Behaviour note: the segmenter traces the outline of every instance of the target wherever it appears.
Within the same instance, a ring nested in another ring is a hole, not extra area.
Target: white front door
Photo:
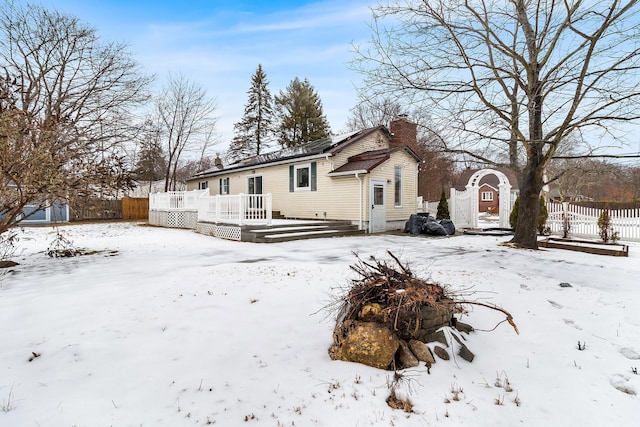
[[[369,232],[372,233],[386,231],[386,208],[385,204],[386,194],[386,182],[383,180],[370,180],[370,211]]]

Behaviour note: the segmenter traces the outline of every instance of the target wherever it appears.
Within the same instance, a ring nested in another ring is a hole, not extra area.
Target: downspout
[[[363,181],[359,174],[359,173],[356,172],[355,176],[359,181],[359,191],[359,230],[363,230]]]

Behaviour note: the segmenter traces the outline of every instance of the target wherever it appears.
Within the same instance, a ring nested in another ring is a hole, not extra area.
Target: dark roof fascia
[[[360,170],[355,170],[339,172],[330,172],[325,175],[329,177],[334,177],[349,176],[351,175],[355,176],[361,174],[366,174],[370,172],[370,170],[364,169],[358,169]]]
[[[370,172],[381,164],[385,162],[390,159],[390,155],[388,153],[367,159],[356,160],[352,163],[360,162],[371,161],[373,162],[365,169],[368,172]],[[348,165],[349,163],[345,164]],[[339,170],[340,168],[336,169]]]
[[[403,146],[399,146],[376,150],[366,152],[357,154],[349,158],[348,161],[352,161],[361,158],[383,154],[390,154],[399,151],[404,151],[412,157],[413,157],[416,162],[420,162],[421,159],[410,147],[402,145]]]
[[[391,154],[398,151],[404,151],[414,158],[417,164],[421,160],[409,147],[403,146],[398,146],[396,147],[388,148],[360,153],[350,157],[347,163],[338,168],[334,171],[328,173],[327,176],[336,176],[355,175],[361,173],[368,173],[391,158]],[[367,161],[374,161],[365,169],[360,169],[349,171],[341,171],[339,170],[350,163],[365,162]]]
[[[478,187],[480,191],[481,191],[483,187],[488,187],[494,191],[496,192],[500,192],[498,191],[500,190],[491,185],[487,183],[483,183]]]
[[[400,146],[398,147],[394,147],[394,150],[397,150],[402,149],[408,153],[411,156],[419,163],[422,162],[422,158],[412,149],[408,146]]]

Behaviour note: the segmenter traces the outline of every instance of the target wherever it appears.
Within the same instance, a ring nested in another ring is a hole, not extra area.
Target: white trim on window
[[[493,195],[494,193],[490,191],[483,191],[481,194],[481,201],[493,201],[494,199]]]
[[[296,165],[294,167],[294,191],[311,191],[311,164],[310,164]]]
[[[227,195],[230,194],[230,179],[231,178],[228,177],[224,178],[220,178],[219,183],[219,194],[223,195]]]
[[[394,207],[398,208],[402,208],[402,204],[403,182],[402,184],[403,176],[403,167],[400,165],[396,165],[394,168]]]
[[[256,174],[246,175],[246,194],[263,194],[263,174],[260,173]],[[256,188],[257,185],[261,188]]]

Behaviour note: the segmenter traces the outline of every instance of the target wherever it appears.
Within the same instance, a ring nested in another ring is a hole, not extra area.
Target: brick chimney
[[[392,147],[404,145],[414,149],[417,145],[417,125],[409,120],[406,114],[402,114],[395,119],[391,121],[389,130],[392,134],[391,145]]]
[[[223,167],[222,159],[220,158],[219,153],[216,153],[216,157],[214,161],[214,164],[217,169],[222,169]]]

